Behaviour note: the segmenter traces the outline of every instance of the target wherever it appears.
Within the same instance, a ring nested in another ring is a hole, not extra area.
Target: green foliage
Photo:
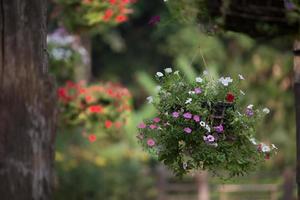
[[[255,127],[257,122],[268,110],[253,109],[253,105],[250,105],[246,108],[240,108],[239,100],[243,95],[238,86],[243,80],[242,76],[231,84],[232,80],[228,77],[215,80],[208,74],[196,78],[196,81],[189,82],[177,72],[172,73],[169,67],[164,75],[158,71],[157,78],[161,86],[158,95],[153,101],[158,113],[157,117],[151,120],[147,120],[139,125],[139,138],[143,146],[151,153],[171,169],[175,174],[180,176],[187,173],[192,170],[209,170],[220,175],[224,172],[230,176],[243,175],[255,169],[264,157],[268,157],[274,153],[275,146],[270,147],[262,143],[258,144],[253,137],[255,133]]]

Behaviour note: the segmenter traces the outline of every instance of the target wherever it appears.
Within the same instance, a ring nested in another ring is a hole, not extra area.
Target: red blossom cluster
[[[132,11],[130,8],[131,4],[135,3],[138,0],[105,0],[107,5],[106,7],[107,7],[101,14],[103,15],[102,20],[105,22],[113,21],[117,23],[122,23],[127,21],[128,19],[128,14],[132,13]],[[99,4],[99,0],[82,0],[82,4],[89,6],[97,5],[98,2]],[[101,3],[103,3],[103,0],[101,0]]]
[[[64,122],[75,121],[83,127],[85,131],[94,133],[87,136],[91,143],[95,141],[97,133],[103,131],[104,129],[109,130],[119,130],[126,122],[126,115],[131,109],[130,103],[131,95],[127,88],[125,88],[118,84],[110,83],[101,83],[88,86],[83,82],[76,83],[69,81],[63,87],[58,88],[58,96],[64,118]],[[70,123],[74,125],[74,122]]]

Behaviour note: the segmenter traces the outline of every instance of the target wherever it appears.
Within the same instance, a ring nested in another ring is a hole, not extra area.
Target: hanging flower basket
[[[125,88],[118,84],[108,83],[99,83],[91,85],[86,85],[83,81],[76,83],[69,81],[63,87],[58,88],[58,94],[60,106],[61,118],[62,123],[61,126],[72,129],[76,128],[82,129],[82,136],[89,140],[91,142],[100,141],[104,139],[117,140],[122,137],[123,127],[127,122],[131,108],[131,95],[127,88]]]
[[[74,32],[80,32],[89,31],[102,30],[105,25],[116,25],[128,21],[128,17],[133,11],[132,6],[137,0],[67,0],[55,0],[56,8],[51,15],[60,19],[68,30]]]
[[[256,124],[265,114],[269,113],[269,109],[256,109],[252,104],[244,108],[240,107],[239,101],[245,93],[237,87],[244,79],[243,75],[239,75],[236,81],[229,77],[225,77],[215,80],[205,71],[203,75],[190,82],[185,79],[178,71],[173,72],[171,68],[166,68],[165,73],[157,72],[156,77],[160,85],[158,94],[154,97],[148,97],[147,100],[155,106],[158,112],[157,117],[143,121],[138,126],[139,133],[138,138],[143,147],[172,170],[176,175],[180,176],[195,170],[209,170],[220,176],[229,175],[230,177],[239,175],[243,175],[255,169],[259,163],[267,159],[275,153],[277,148],[273,144],[269,146],[263,143],[257,142],[254,137]]]

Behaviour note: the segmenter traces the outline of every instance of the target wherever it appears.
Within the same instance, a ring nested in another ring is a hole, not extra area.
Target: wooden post
[[[210,198],[209,193],[208,176],[208,172],[206,171],[201,171],[201,172],[197,174],[197,178],[198,192],[198,200],[209,200]]]
[[[297,181],[298,199],[300,199],[300,40],[295,40],[294,45],[294,91],[295,97],[296,125],[296,136],[297,154],[297,178],[296,176]]]
[[[75,67],[75,80],[78,81],[85,80],[88,82],[90,81],[92,77],[91,78],[92,71],[91,64],[92,66],[91,57],[92,48],[91,45],[91,36],[86,33],[77,34],[79,35],[75,35],[79,47],[81,47],[80,52],[80,53],[82,57],[83,58],[81,63],[76,66]]]
[[[56,94],[52,79],[48,75],[46,38],[47,30],[46,22],[47,4],[47,0],[0,0],[0,200],[48,200],[52,199],[54,147],[55,131],[55,110]]]
[[[283,184],[283,199],[286,200],[292,200],[294,195],[293,193],[294,187],[293,188],[294,184],[294,180],[295,181],[294,177],[295,177],[294,171],[290,168],[286,168],[283,174],[284,181]]]

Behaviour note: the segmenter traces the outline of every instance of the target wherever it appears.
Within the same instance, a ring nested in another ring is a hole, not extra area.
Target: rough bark
[[[300,199],[300,53],[299,55],[300,47],[300,40],[295,40],[294,45],[294,53],[295,51],[294,60],[294,90],[295,98],[296,118],[296,133],[297,151],[297,177],[298,195],[298,199]]]
[[[51,199],[54,149],[55,117],[55,103],[56,97],[53,82],[48,76],[46,46],[46,12],[47,0],[0,0],[0,192],[2,200],[38,200]]]

